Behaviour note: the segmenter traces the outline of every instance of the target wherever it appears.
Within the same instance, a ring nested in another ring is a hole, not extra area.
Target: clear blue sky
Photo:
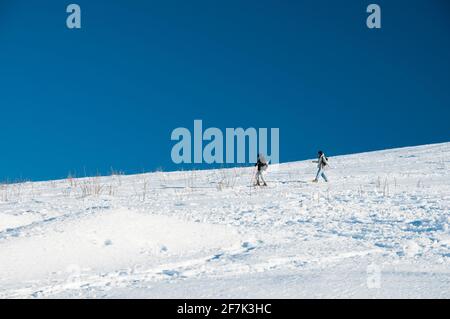
[[[22,179],[41,180],[66,177],[69,171],[82,175],[108,172],[111,167],[130,173],[153,170],[160,167],[166,170],[181,169],[171,162],[170,151],[174,143],[170,139],[171,131],[178,126],[192,127],[194,119],[202,119],[206,127],[280,127],[280,160],[284,162],[314,157],[319,148],[332,155],[404,146],[450,141],[450,3],[446,0],[374,0],[368,1],[268,0],[160,0],[156,1],[120,0],[27,1],[23,0],[0,0],[0,98],[1,118],[0,179]],[[372,2],[382,6],[382,30],[370,30],[365,26],[366,8]],[[66,6],[73,1],[82,7],[82,30],[66,29]]]

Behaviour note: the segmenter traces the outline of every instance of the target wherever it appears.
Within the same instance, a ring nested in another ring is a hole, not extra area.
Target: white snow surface
[[[198,171],[160,172],[128,176],[122,175],[0,185],[0,298],[450,298],[450,143],[445,143],[341,156],[330,156],[330,167],[326,172],[331,182],[312,183],[317,166],[311,160],[274,165],[266,172],[267,188],[256,188],[251,186],[254,167]]]

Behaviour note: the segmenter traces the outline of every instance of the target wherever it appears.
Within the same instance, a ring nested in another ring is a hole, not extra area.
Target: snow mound
[[[29,281],[41,280],[53,274],[59,274],[63,276],[75,269],[106,272],[150,262],[157,264],[163,259],[167,259],[171,256],[189,256],[239,244],[237,233],[232,229],[219,225],[211,225],[186,221],[181,221],[171,217],[147,214],[125,209],[118,210],[108,210],[87,214],[73,218],[56,218],[35,229],[24,231],[12,241],[0,242],[0,272],[4,278],[15,281]]]

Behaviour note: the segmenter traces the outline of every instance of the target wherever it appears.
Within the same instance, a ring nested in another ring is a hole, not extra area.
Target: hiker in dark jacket
[[[260,181],[260,179],[263,183],[262,186],[267,186],[267,185],[264,179],[263,180],[262,172],[266,170],[268,168],[268,164],[266,160],[262,154],[258,154],[257,163],[254,165],[257,167],[256,178],[256,182],[255,186],[261,186]]]
[[[322,176],[322,178],[326,181],[324,182],[328,182],[328,180],[324,172],[324,168],[328,165],[328,160],[324,153],[322,151],[318,151],[318,160],[313,162],[319,164],[317,165],[318,169],[316,176],[316,178],[312,181],[314,182],[318,182],[319,177]]]

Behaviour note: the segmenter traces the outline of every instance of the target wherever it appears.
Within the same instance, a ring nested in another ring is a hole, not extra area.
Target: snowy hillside
[[[310,160],[271,167],[266,175],[268,188],[250,188],[253,168],[168,173],[162,172],[130,176],[115,175],[107,177],[61,180],[57,181],[0,185],[0,298],[98,297],[143,298],[222,298],[411,297],[431,297],[450,298],[450,143],[440,144],[334,157],[330,156],[329,183],[311,183],[317,167]]]

